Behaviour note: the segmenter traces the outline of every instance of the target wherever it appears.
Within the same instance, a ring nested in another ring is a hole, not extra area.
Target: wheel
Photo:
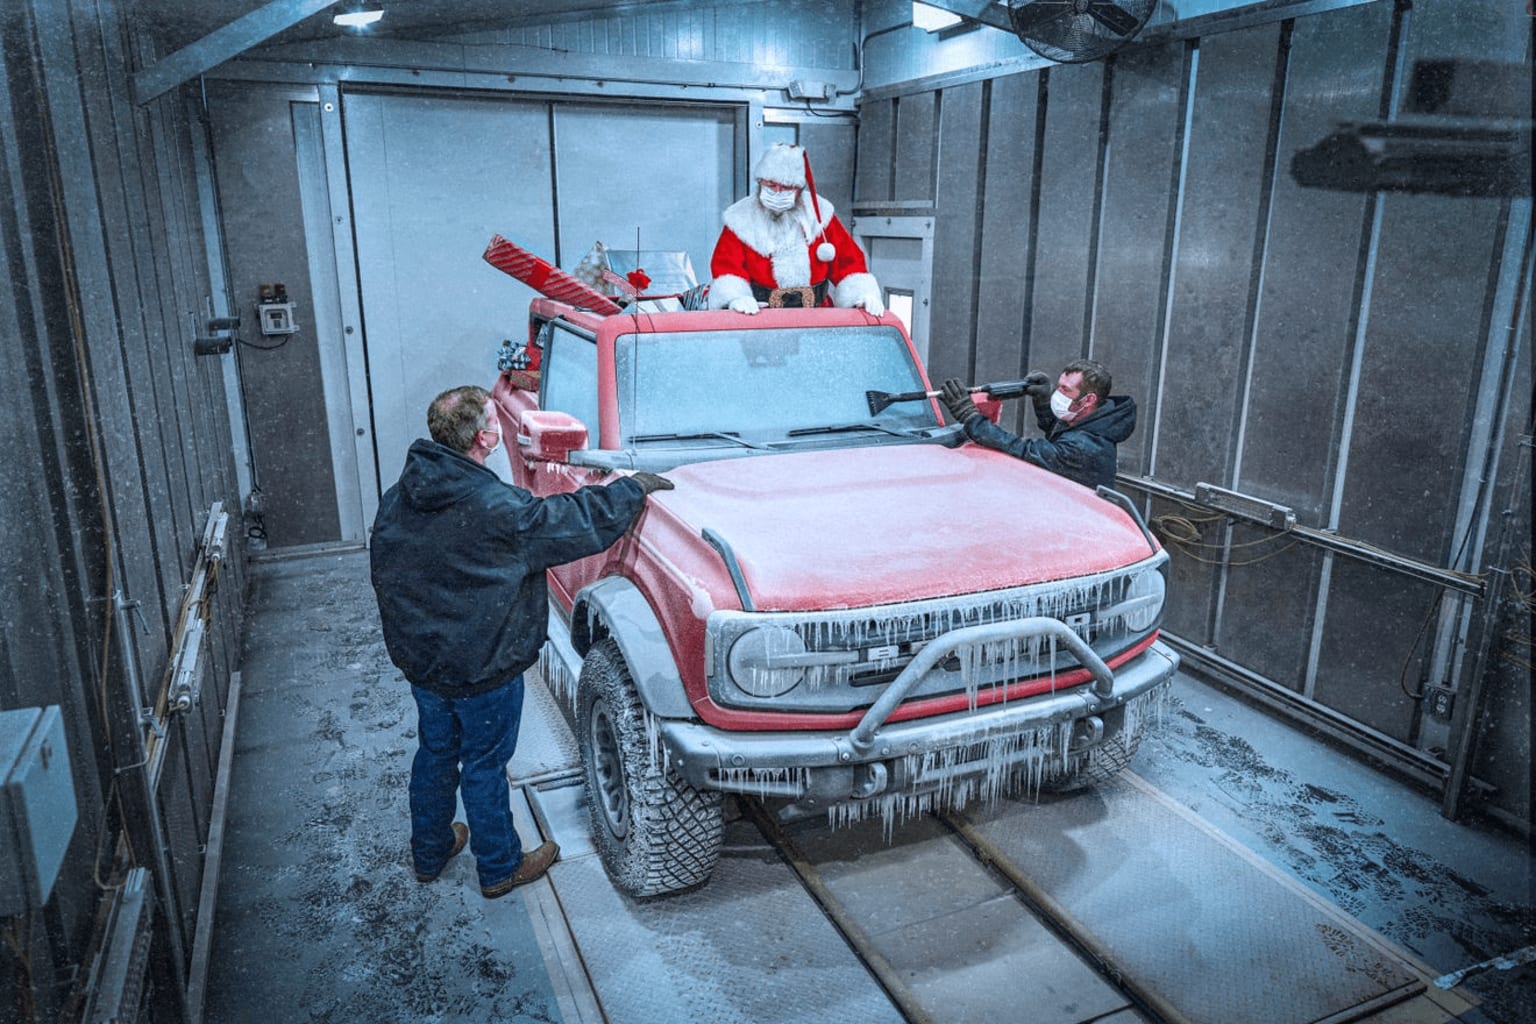
[[[1139,732],[1128,739],[1123,733],[1109,738],[1084,752],[1070,755],[1066,772],[1044,782],[1041,788],[1053,792],[1066,792],[1088,788],[1110,780],[1127,767],[1139,748],[1141,736]]]
[[[577,722],[592,832],[604,866],[614,883],[635,898],[677,892],[706,882],[718,860],[723,836],[723,801],[720,792],[695,789],[670,766],[663,766],[663,753],[649,739],[645,713],[616,642],[607,638],[593,647],[584,660],[579,680]]]

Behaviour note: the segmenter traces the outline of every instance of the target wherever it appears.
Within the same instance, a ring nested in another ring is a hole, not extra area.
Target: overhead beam
[[[131,76],[135,103],[142,106],[187,81],[265,41],[305,19],[335,4],[338,0],[270,0],[265,4],[167,56]]]

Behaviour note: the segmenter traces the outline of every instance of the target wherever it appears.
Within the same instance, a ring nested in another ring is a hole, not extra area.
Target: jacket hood
[[[453,505],[476,491],[483,483],[483,473],[495,477],[494,472],[464,455],[429,439],[416,439],[410,447],[399,482],[400,493],[408,506],[418,511],[433,511]]]
[[[667,473],[677,489],[652,494],[652,512],[641,528],[675,530],[673,544],[710,529],[731,547],[757,609],[780,611],[863,606],[1006,588],[1084,575],[1145,559],[1153,553],[1139,528],[1123,510],[1069,480],[1015,458],[970,444],[954,449],[928,443],[750,457],[681,466]],[[737,607],[717,553],[707,549],[701,557],[717,578],[708,588],[715,608]]]
[[[1082,422],[1072,425],[1071,429],[1085,430],[1118,444],[1129,438],[1134,430],[1137,419],[1136,405],[1132,397],[1111,395],[1103,407]]]

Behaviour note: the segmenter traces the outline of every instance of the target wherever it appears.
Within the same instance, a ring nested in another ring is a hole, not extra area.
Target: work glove
[[[1053,389],[1050,377],[1044,372],[1036,371],[1027,375],[1024,381],[1024,393],[1036,399],[1043,398],[1049,399]]]
[[[672,490],[675,486],[673,482],[665,477],[657,474],[642,471],[633,473],[630,478],[640,485],[644,494],[648,495],[657,490]]]
[[[756,315],[760,310],[760,305],[753,296],[741,296],[731,300],[728,304],[729,309],[749,315]]]
[[[979,418],[981,414],[964,385],[959,380],[951,378],[945,381],[942,387],[941,397],[952,418],[959,423],[967,424],[973,419]]]

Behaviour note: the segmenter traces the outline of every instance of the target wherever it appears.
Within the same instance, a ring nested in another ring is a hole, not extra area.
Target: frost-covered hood
[[[1127,513],[1075,483],[1012,457],[968,444],[955,450],[925,443],[741,458],[682,466],[668,472],[677,489],[651,495],[656,510],[676,519],[696,539],[705,527],[720,535],[733,549],[758,610],[800,610],[863,606],[996,589],[1084,575],[1139,561],[1152,553],[1141,532]]]

